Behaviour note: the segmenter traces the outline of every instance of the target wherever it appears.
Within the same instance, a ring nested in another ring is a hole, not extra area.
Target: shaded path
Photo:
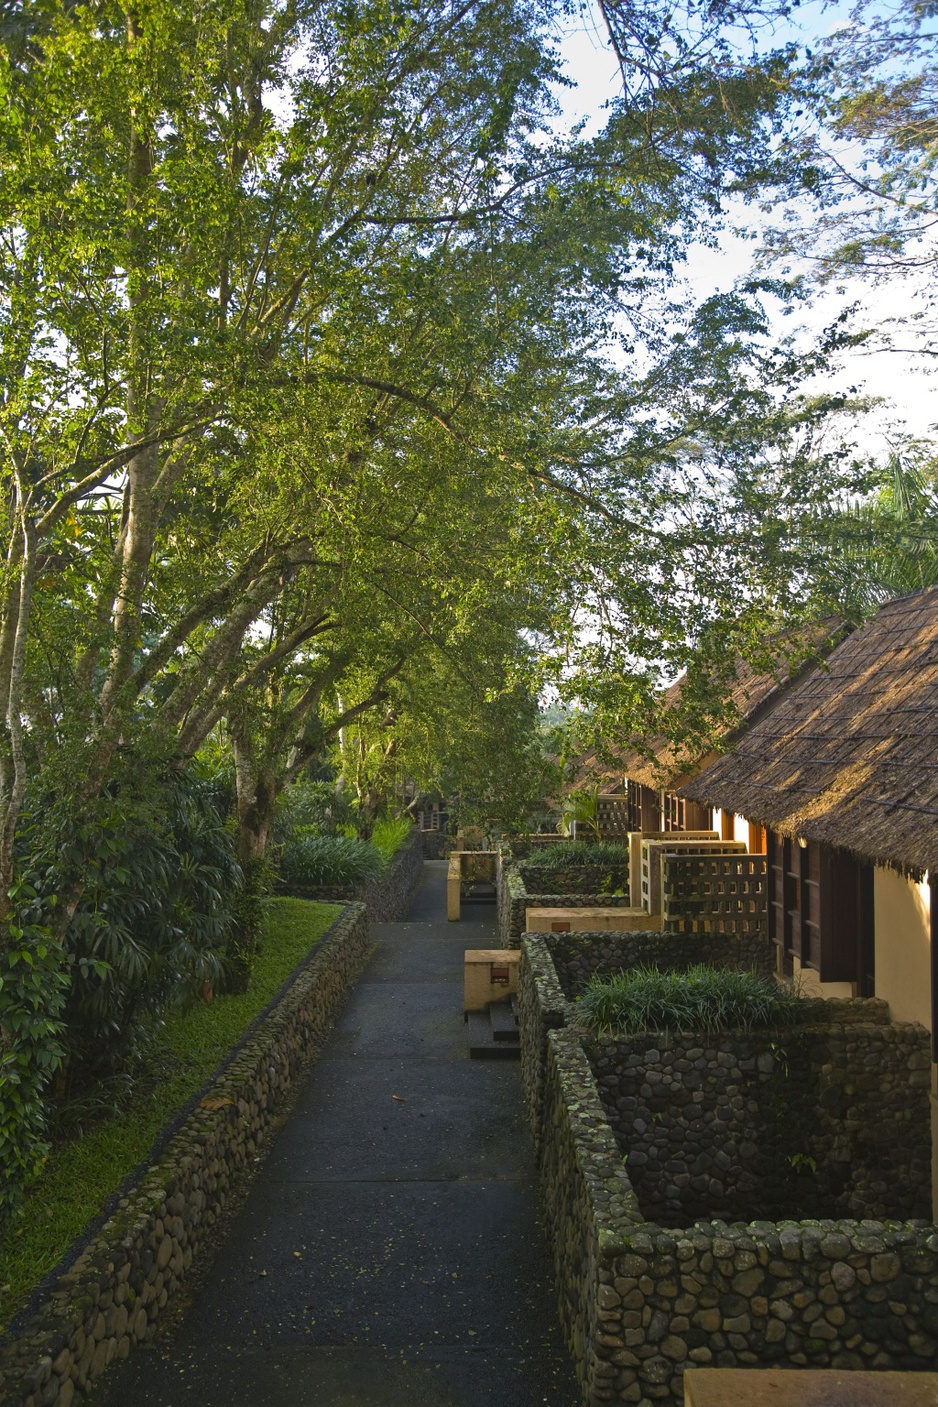
[[[470,1062],[461,1011],[463,949],[495,943],[492,906],[466,906],[460,925],[445,922],[445,862],[430,862],[408,922],[373,926],[376,951],[188,1314],[167,1338],[108,1372],[93,1401],[103,1407],[378,1407],[574,1407],[577,1397],[556,1317],[547,1249],[539,1226],[533,1159],[522,1113],[519,1066],[512,1062]]]

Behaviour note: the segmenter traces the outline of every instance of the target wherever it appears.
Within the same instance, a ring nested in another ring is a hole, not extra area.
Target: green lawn
[[[152,1058],[160,1076],[145,1096],[135,1096],[132,1106],[96,1123],[75,1140],[53,1150],[43,1172],[29,1193],[22,1215],[0,1240],[0,1327],[9,1320],[44,1276],[49,1272],[119,1184],[145,1158],[156,1136],[173,1114],[202,1086],[257,1014],[265,1007],[292,971],[305,958],[341,911],[341,906],[280,897],[271,902],[269,926],[248,991],[168,1014],[154,1041]]]

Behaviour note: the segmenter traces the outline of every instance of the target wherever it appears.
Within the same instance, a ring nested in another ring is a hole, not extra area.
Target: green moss
[[[283,898],[272,901],[268,928],[246,992],[166,1014],[149,1052],[152,1081],[144,1093],[138,1087],[131,1105],[81,1131],[79,1136],[53,1149],[42,1172],[29,1191],[21,1214],[0,1239],[0,1325],[7,1322],[100,1210],[107,1198],[146,1156],[161,1129],[209,1077],[259,1012],[266,1006],[292,971],[303,961],[342,910],[338,905]]]

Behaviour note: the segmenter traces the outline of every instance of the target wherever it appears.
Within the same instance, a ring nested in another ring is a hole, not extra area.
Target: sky
[[[870,354],[858,349],[845,355],[836,389],[856,386],[860,394],[883,398],[883,404],[863,418],[854,433],[859,445],[882,457],[904,432],[916,437],[935,438],[938,431],[938,408],[932,384],[930,358],[883,351]],[[578,86],[557,91],[564,124],[587,118],[587,132],[598,131],[604,123],[604,104],[617,95],[618,81],[615,61],[605,44],[601,21],[586,19],[572,24],[560,44],[568,75]],[[893,283],[881,290],[859,282],[847,282],[820,295],[811,309],[791,316],[776,315],[779,337],[796,330],[806,346],[819,331],[834,322],[845,305],[859,301],[867,322],[886,318],[914,308],[914,292]],[[693,247],[684,274],[698,298],[729,289],[752,268],[755,245],[726,230],[716,249]],[[799,28],[779,34],[779,40],[811,38],[832,30],[846,17],[848,5],[824,5],[816,0],[799,11]],[[808,390],[822,389],[809,383]]]

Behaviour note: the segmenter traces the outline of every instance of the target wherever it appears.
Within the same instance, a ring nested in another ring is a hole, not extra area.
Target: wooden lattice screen
[[[662,913],[661,858],[665,855],[688,852],[720,855],[745,853],[746,848],[743,842],[703,839],[693,836],[674,835],[659,839],[643,839],[641,843],[641,906],[650,914]]]
[[[708,854],[664,855],[661,863],[662,883],[663,927],[665,932],[689,934],[717,934],[768,933],[768,895],[767,860],[765,855],[747,853],[743,854]]]
[[[624,795],[610,794],[602,794],[597,797],[598,818],[599,828],[603,842],[627,844],[628,836],[630,830],[628,797]]]

